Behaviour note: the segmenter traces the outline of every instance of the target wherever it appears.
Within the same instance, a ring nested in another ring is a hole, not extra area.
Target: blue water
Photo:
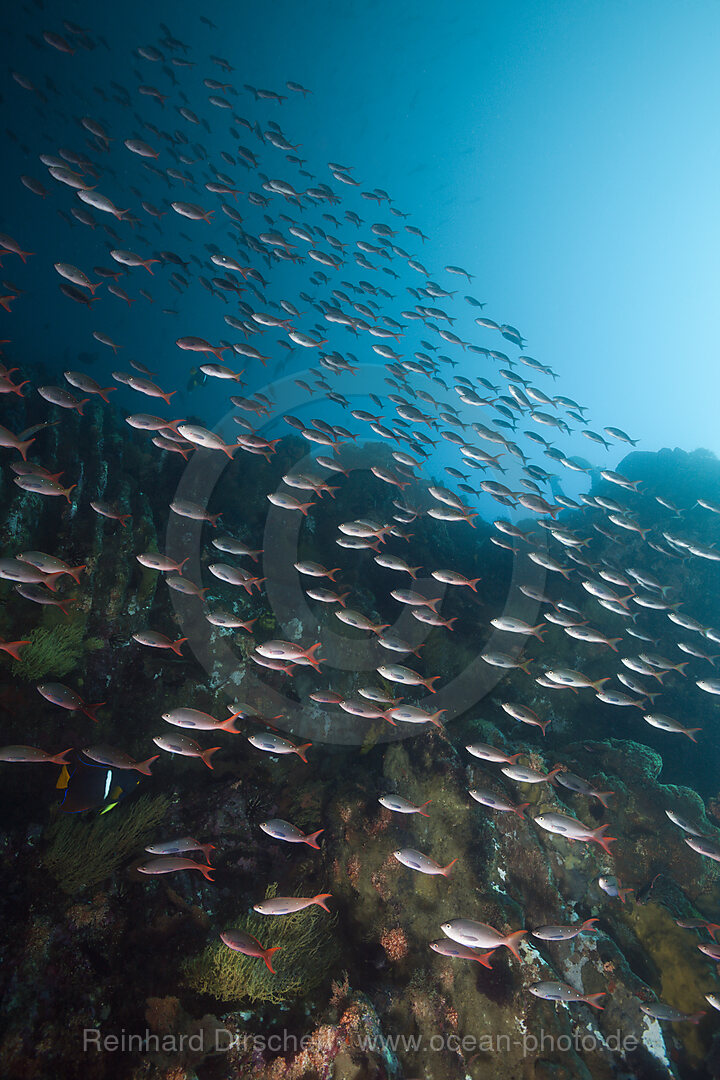
[[[279,122],[320,180],[328,181],[327,160],[351,165],[365,188],[384,187],[429,237],[425,244],[401,233],[397,241],[434,271],[447,263],[460,264],[477,276],[469,292],[488,303],[484,314],[519,327],[532,354],[561,373],[564,393],[589,406],[596,427],[615,423],[653,450],[665,445],[717,447],[710,314],[718,282],[716,220],[711,201],[717,180],[717,150],[707,137],[719,78],[711,58],[719,17],[713,4],[700,4],[680,13],[675,4],[655,4],[651,21],[621,5],[590,4],[573,13],[564,5],[501,4],[456,6],[448,15],[430,5],[313,6],[275,5],[272,25],[260,15],[218,3],[210,13],[220,31],[204,26],[197,13],[170,5],[131,5],[133,19],[122,21],[89,4],[39,11],[31,5],[5,29],[7,65],[31,78],[49,98],[45,105],[8,79],[3,89],[6,125],[21,142],[6,142],[2,228],[42,255],[24,272],[6,261],[7,276],[30,294],[18,302],[18,344],[52,367],[82,350],[98,354],[96,373],[109,374],[114,359],[90,339],[90,330],[99,327],[124,346],[117,363],[142,352],[170,386],[184,388],[187,359],[172,344],[181,333],[223,337],[221,313],[233,310],[194,287],[181,298],[165,284],[172,266],[153,277],[134,270],[128,280],[154,294],[154,309],[141,298],[129,313],[122,301],[107,297],[86,313],[58,293],[52,261],[96,264],[99,235],[79,224],[68,227],[55,212],[78,204],[71,190],[50,180],[36,156],[67,144],[115,170],[99,187],[117,203],[130,202],[143,221],[143,247],[206,255],[203,244],[221,241],[222,213],[213,226],[180,220],[171,212],[158,223],[144,215],[130,186],[156,205],[182,195],[181,185],[161,185],[121,143],[133,135],[154,142],[143,121],[170,133],[179,127],[206,149],[208,162],[246,184],[248,172],[225,165],[218,152],[233,146],[229,113],[206,104],[202,77],[224,77],[212,62],[175,70],[176,90],[161,65],[134,56],[136,46],[155,39],[161,20],[201,55],[228,55],[240,96],[228,97],[240,115]],[[45,28],[62,32],[61,16],[88,27],[110,45],[70,57],[33,43]],[[283,106],[253,102],[243,84],[282,89],[288,77],[313,90],[307,99],[291,94]],[[238,129],[268,175],[285,174],[283,155]],[[85,114],[100,119],[114,139],[109,156],[98,152],[77,121]],[[174,402],[205,416],[216,406],[215,388]],[[132,91],[129,109],[98,95],[111,79]],[[181,92],[212,130],[185,123],[175,111]],[[133,92],[139,80],[171,92],[166,108]],[[21,172],[40,179],[52,194],[45,203],[18,183]],[[341,190],[366,221],[389,219],[379,210]],[[279,300],[291,278],[274,269],[272,295]],[[251,233],[267,223],[244,204],[245,228]],[[570,448],[595,463],[594,448],[581,438]],[[476,343],[501,349],[493,334],[473,332]],[[470,376],[481,369],[479,361],[464,354],[458,357]],[[161,306],[182,308],[182,315],[161,318]],[[251,373],[251,384],[262,385],[266,371]],[[219,197],[203,194],[206,207],[219,204]],[[465,307],[465,330],[475,312]]]

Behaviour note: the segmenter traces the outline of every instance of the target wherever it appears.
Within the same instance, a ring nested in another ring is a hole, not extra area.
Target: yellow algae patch
[[[266,946],[278,946],[272,960],[274,972],[270,971],[262,958],[247,956],[231,949],[222,941],[214,941],[201,953],[189,959],[184,966],[185,982],[200,993],[211,995],[222,1001],[266,1002],[277,1005],[305,997],[327,977],[338,957],[338,949],[335,931],[337,919],[312,906],[293,914],[272,918],[251,912],[241,914],[233,925],[247,933]],[[266,889],[265,898],[273,898],[277,892],[277,885],[273,883]]]
[[[660,973],[661,983],[658,996],[661,1001],[688,1014],[708,1009],[704,995],[716,990],[716,983],[705,959],[696,947],[700,939],[695,932],[679,928],[666,908],[654,903],[642,905],[633,904],[622,916],[633,931]],[[703,1059],[708,1050],[697,1027],[688,1023],[682,1029],[683,1043],[691,1060],[696,1063]]]

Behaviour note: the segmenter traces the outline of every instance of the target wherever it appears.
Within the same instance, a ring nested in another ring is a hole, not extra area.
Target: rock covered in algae
[[[187,984],[199,993],[209,995],[223,1002],[263,1002],[275,1005],[304,998],[323,982],[335,964],[338,952],[336,929],[338,919],[328,916],[315,906],[281,918],[269,918],[251,911],[234,919],[228,929],[240,930],[259,941],[265,948],[274,947],[279,950],[271,958],[272,970],[261,958],[248,956],[232,950],[222,941],[212,941],[202,954],[188,962],[186,973]],[[265,899],[277,896],[277,884],[266,888]]]

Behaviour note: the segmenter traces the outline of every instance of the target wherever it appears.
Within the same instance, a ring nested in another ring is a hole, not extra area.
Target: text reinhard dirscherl
[[[439,1034],[428,1039],[420,1036],[403,1035],[379,1037],[358,1035],[350,1040],[354,1048],[368,1052],[395,1053],[439,1052],[443,1051],[466,1054],[479,1053],[509,1053],[520,1049],[523,1057],[541,1053],[591,1052],[601,1050],[625,1055],[637,1049],[639,1041],[636,1037],[618,1032],[600,1036],[588,1031],[575,1030],[572,1034],[555,1035],[541,1029],[537,1034],[526,1032],[515,1037],[501,1034],[487,1033],[480,1035]],[[297,1053],[313,1045],[313,1035],[299,1036],[286,1030],[268,1035],[237,1033],[221,1027],[209,1031],[201,1030],[193,1034],[154,1034],[149,1031],[130,1033],[123,1029],[117,1034],[103,1034],[99,1028],[83,1028],[83,1051],[88,1052],[109,1053],[118,1052],[178,1054],[183,1053],[204,1054],[237,1051],[242,1052]]]

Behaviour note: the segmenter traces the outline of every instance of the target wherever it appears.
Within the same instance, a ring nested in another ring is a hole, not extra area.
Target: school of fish
[[[282,372],[309,356],[311,366],[294,382],[301,403],[321,414],[308,423],[290,412],[283,418],[315,456],[313,466],[287,472],[267,494],[268,509],[306,519],[335,497],[350,469],[345,449],[366,439],[384,446],[367,475],[368,490],[393,494],[391,519],[359,515],[339,524],[336,543],[388,572],[388,598],[433,632],[452,634],[454,621],[440,611],[445,589],[482,593],[483,581],[458,567],[414,565],[411,524],[425,515],[453,530],[474,529],[480,504],[497,503],[493,542],[539,574],[545,586],[522,585],[486,628],[502,646],[481,652],[484,664],[526,679],[528,702],[498,699],[508,720],[545,733],[553,718],[531,709],[534,685],[633,711],[672,740],[699,738],[691,716],[696,695],[720,695],[720,678],[713,677],[720,632],[698,621],[664,580],[643,569],[642,549],[651,549],[654,559],[720,561],[720,552],[703,541],[703,516],[720,514],[720,504],[675,507],[663,494],[598,463],[615,496],[558,495],[563,477],[589,471],[586,463],[562,450],[562,438],[579,431],[598,455],[637,441],[612,424],[592,428],[588,407],[554,391],[558,373],[526,352],[525,337],[486,301],[464,293],[474,275],[458,265],[427,266],[422,249],[428,237],[357,162],[309,161],[282,120],[288,98],[301,103],[312,91],[293,81],[271,90],[246,85],[229,60],[197,52],[162,25],[157,38],[123,59],[126,81],[110,80],[93,102],[81,99],[76,146],[33,145],[21,183],[33,194],[51,236],[55,218],[93,234],[98,260],[76,267],[66,229],[66,250],[28,251],[21,220],[0,233],[0,265],[22,284],[3,281],[3,346],[12,342],[13,322],[33,317],[25,287],[40,260],[53,269],[70,310],[76,305],[88,338],[105,347],[110,360],[100,383],[86,371],[69,369],[59,385],[35,385],[30,364],[0,363],[0,389],[5,401],[34,394],[47,402],[47,424],[24,432],[0,424],[1,467],[28,499],[61,498],[76,516],[98,514],[108,529],[134,529],[129,510],[82,486],[82,476],[53,475],[43,461],[47,426],[61,439],[64,415],[99,399],[107,409],[118,385],[135,392],[139,406],[124,419],[158,456],[222,455],[228,467],[252,470],[254,456],[272,464],[280,440],[261,433],[276,404],[266,364]],[[356,604],[336,568],[305,559],[292,565],[308,598],[382,649],[376,680],[351,696],[333,688],[321,639],[257,641],[250,659],[271,678],[291,679],[298,667],[314,672],[312,702],[368,722],[381,721],[417,737],[433,732],[450,739],[452,709],[431,709],[446,673],[425,670],[420,649]],[[469,760],[487,770],[468,791],[468,812],[516,814],[554,837],[559,850],[572,841],[600,846],[612,871],[613,791],[599,791],[560,760],[529,764],[527,756],[477,742],[464,748]],[[120,730],[115,745],[93,745],[92,726],[106,702],[87,702],[69,685],[42,682],[36,691],[60,710],[85,714],[89,745],[75,748],[91,761],[148,775],[160,754],[188,756],[210,770],[226,739],[241,736],[257,753],[297,756],[297,769],[312,769],[313,743],[296,741],[279,716],[264,725],[240,707],[216,718],[189,702],[156,718],[142,762],[125,753]],[[137,561],[200,606],[211,628],[254,633],[241,599],[263,589],[262,550],[222,531],[221,514],[168,492],[168,514],[202,523],[210,558],[206,583],[188,578],[182,560],[134,546]],[[435,953],[488,966],[499,948],[521,963],[528,938],[557,943],[596,931],[597,918],[566,926],[517,927],[506,933],[476,920],[473,910],[454,912],[438,901]],[[86,567],[69,565],[57,552],[17,551],[5,539],[0,577],[27,600],[29,630],[34,604],[71,607],[66,583],[82,588]],[[111,305],[125,305],[128,326],[141,307],[176,356],[177,385],[159,385],[150,354],[115,369],[127,346],[103,328]],[[319,877],[307,882],[306,896],[263,898],[260,882],[255,912],[268,916],[268,935],[263,944],[241,931],[222,931],[224,944],[273,968],[272,919],[332,900]],[[173,413],[173,399],[193,363],[199,376],[230,390],[217,413],[234,410],[235,435]],[[196,870],[213,887],[212,844],[190,836],[151,843],[137,871],[148,876]],[[83,79],[84,53],[104,46],[91,30],[67,20],[46,30],[38,47],[62,55],[70,87]],[[567,981],[561,955],[529,992],[548,1001],[601,1007],[602,993],[587,995]],[[589,659],[605,662],[603,678],[555,665],[542,642],[550,629],[559,627]],[[407,872],[448,877],[456,860],[387,842]],[[70,751],[48,735],[49,749],[11,745],[0,750],[2,762],[65,764]],[[323,825],[309,832],[275,818],[259,825],[269,840],[321,850]],[[667,816],[698,857],[720,862],[720,846],[667,806]],[[187,638],[154,626],[132,635],[136,646],[186,656]],[[21,70],[4,74],[4,94],[30,95],[41,105],[52,90]],[[432,804],[411,802],[400,792],[377,791],[378,802],[395,815],[432,815]],[[609,820],[586,825],[562,801],[569,792],[599,801]],[[687,715],[662,713],[665,680],[687,680]],[[186,315],[201,288],[217,331],[208,341]],[[698,1021],[701,1015],[638,1000],[637,1008],[658,1021]],[[633,891],[609,872],[597,881],[610,902],[627,903]],[[547,785],[551,809],[528,816],[527,785]],[[658,621],[677,630],[677,656],[657,654]],[[720,962],[716,925],[703,922],[710,941],[687,945]],[[678,525],[662,531],[648,522],[657,503],[675,512]],[[123,109],[125,126],[103,121],[103,94]],[[593,537],[612,543],[614,561],[593,559]],[[362,391],[368,365],[379,373],[384,392]],[[17,660],[30,639],[21,634],[0,649]],[[232,608],[215,603],[218,584],[233,591]],[[534,624],[514,613],[530,603],[538,610]],[[448,478],[442,487],[431,472],[442,466]],[[289,291],[277,299],[277,276]]]

